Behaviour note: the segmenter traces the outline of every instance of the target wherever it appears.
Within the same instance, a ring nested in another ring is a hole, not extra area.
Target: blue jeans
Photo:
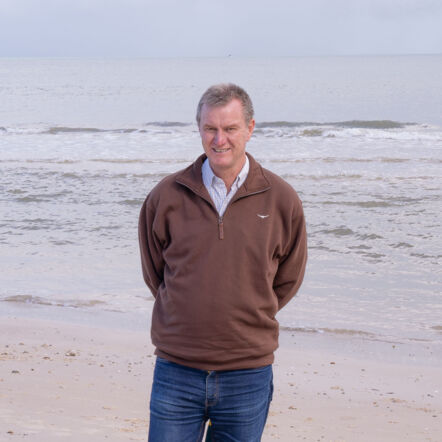
[[[150,412],[149,442],[201,442],[206,421],[211,419],[211,441],[222,442],[260,442],[273,392],[273,374],[271,365],[254,369],[223,371],[207,371],[191,368],[171,362],[157,357],[151,396]]]

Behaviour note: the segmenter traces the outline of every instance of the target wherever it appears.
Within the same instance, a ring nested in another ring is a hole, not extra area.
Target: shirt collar
[[[202,165],[202,176],[204,184],[207,188],[211,187],[216,181],[221,179],[215,175],[210,165],[208,158],[206,158]],[[236,186],[237,189],[243,184],[247,177],[249,170],[250,165],[249,164],[249,160],[246,154],[246,160],[244,165],[239,173],[236,178],[232,186]]]

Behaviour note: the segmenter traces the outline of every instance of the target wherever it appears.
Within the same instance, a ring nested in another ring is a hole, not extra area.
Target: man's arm
[[[278,308],[279,310],[287,304],[296,294],[303,280],[307,259],[307,237],[305,220],[301,202],[299,202],[299,206],[296,211],[292,220],[291,229],[288,240],[288,246],[286,252],[282,257],[273,283],[273,288],[278,298]]]
[[[164,263],[162,255],[162,249],[160,240],[157,237],[154,232],[155,213],[154,213],[153,209],[148,207],[148,197],[141,208],[139,220],[139,226],[138,230],[142,269],[143,277],[147,285],[155,298],[159,287],[163,280]]]

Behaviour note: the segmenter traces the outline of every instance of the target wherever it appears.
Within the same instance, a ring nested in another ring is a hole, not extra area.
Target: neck
[[[227,192],[230,192],[231,187],[233,183],[244,166],[246,159],[245,155],[244,158],[240,165],[231,170],[231,168],[227,169],[217,168],[210,164],[211,167],[213,172],[218,178],[222,179],[227,189]],[[210,159],[209,162],[210,163]]]

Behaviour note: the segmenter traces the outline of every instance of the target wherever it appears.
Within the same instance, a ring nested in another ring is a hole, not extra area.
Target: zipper
[[[201,194],[189,185],[177,180],[177,182],[187,188],[207,202],[215,211],[218,215],[218,212],[212,201],[207,199],[204,195]],[[257,194],[267,191],[270,187],[269,187],[253,192],[240,195],[235,195],[226,208],[226,211],[231,204],[243,198]],[[218,220],[218,235],[220,240],[224,240],[224,234],[223,217],[219,215]]]
[[[224,212],[224,216],[227,210],[231,204],[243,198],[263,192],[269,189],[263,189],[255,192],[249,193],[248,193],[244,195],[240,195],[235,198],[235,195],[233,198],[229,203],[226,208]],[[219,239],[222,240],[224,239],[224,234],[223,217],[219,217],[218,220],[218,227]],[[213,208],[213,204],[211,204],[212,206]]]
[[[219,234],[219,239],[222,240],[224,239],[224,233],[223,222],[223,218],[221,217],[220,216],[218,220]]]

